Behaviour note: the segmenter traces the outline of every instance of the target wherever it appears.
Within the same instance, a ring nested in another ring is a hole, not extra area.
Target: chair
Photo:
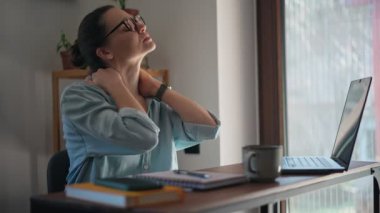
[[[69,165],[69,160],[67,150],[63,150],[54,154],[50,159],[48,163],[47,172],[47,183],[48,193],[58,192],[63,191],[67,182],[66,183],[66,178],[68,173]]]

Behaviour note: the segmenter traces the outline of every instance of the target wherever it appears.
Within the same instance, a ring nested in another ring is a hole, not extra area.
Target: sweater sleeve
[[[215,121],[217,125],[215,126],[201,124],[185,122],[182,120],[178,113],[168,106],[166,106],[169,115],[173,130],[172,129],[175,145],[177,150],[180,150],[196,145],[205,140],[210,140],[215,139],[219,136],[220,122],[215,115],[209,112],[209,113]]]
[[[157,145],[158,141],[159,128],[157,126],[146,114],[137,110],[137,109],[125,107],[118,110],[116,106],[109,103],[102,92],[97,89],[89,87],[70,87],[63,92],[61,100],[61,112],[73,125],[76,128],[80,131],[100,139],[109,146],[114,146],[115,149],[120,149],[121,146],[127,148],[131,153],[139,154],[152,149]]]

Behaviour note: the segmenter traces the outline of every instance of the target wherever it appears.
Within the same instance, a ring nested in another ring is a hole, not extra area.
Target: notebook
[[[88,183],[81,183],[66,185],[65,189],[65,193],[67,197],[100,203],[122,208],[162,203],[174,202],[183,201],[185,194],[182,188],[170,186],[165,186],[161,189],[146,190],[140,191],[130,191],[120,190],[108,187],[102,186],[87,182]]]
[[[243,183],[248,181],[244,174],[227,173],[207,172],[197,172],[198,174],[202,174],[206,177],[199,177],[192,175],[180,174],[175,171],[163,171],[165,172],[160,172],[146,173],[135,175],[136,178],[140,178],[149,180],[154,181],[160,184],[176,186],[198,190],[206,190],[236,184]]]
[[[94,184],[122,190],[129,191],[135,191],[146,190],[159,189],[163,187],[162,185],[151,181],[140,179],[124,177],[125,178],[105,178],[95,179]]]
[[[319,156],[299,156],[295,157],[287,156],[282,158],[282,174],[319,174],[345,171],[348,169],[359,129],[362,116],[372,79],[371,77],[364,78],[352,81],[349,88],[342,114],[338,130],[336,135],[335,144],[332,152],[331,157]]]

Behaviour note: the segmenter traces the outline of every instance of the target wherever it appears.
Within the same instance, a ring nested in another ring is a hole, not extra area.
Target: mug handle
[[[257,171],[253,169],[252,170],[251,164],[251,160],[256,157],[256,153],[255,152],[251,152],[253,153],[249,156],[248,161],[248,165],[250,172],[255,173],[257,173]]]

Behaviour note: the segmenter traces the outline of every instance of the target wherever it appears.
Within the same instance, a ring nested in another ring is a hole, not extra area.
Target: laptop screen
[[[352,153],[354,148],[356,137],[358,132],[363,111],[368,93],[372,78],[368,77],[363,79],[356,80],[351,82],[349,90],[347,96],[341,119],[335,142],[335,143],[332,155],[332,159],[338,159],[338,162],[345,164],[341,166],[343,166],[347,169],[349,165]]]

